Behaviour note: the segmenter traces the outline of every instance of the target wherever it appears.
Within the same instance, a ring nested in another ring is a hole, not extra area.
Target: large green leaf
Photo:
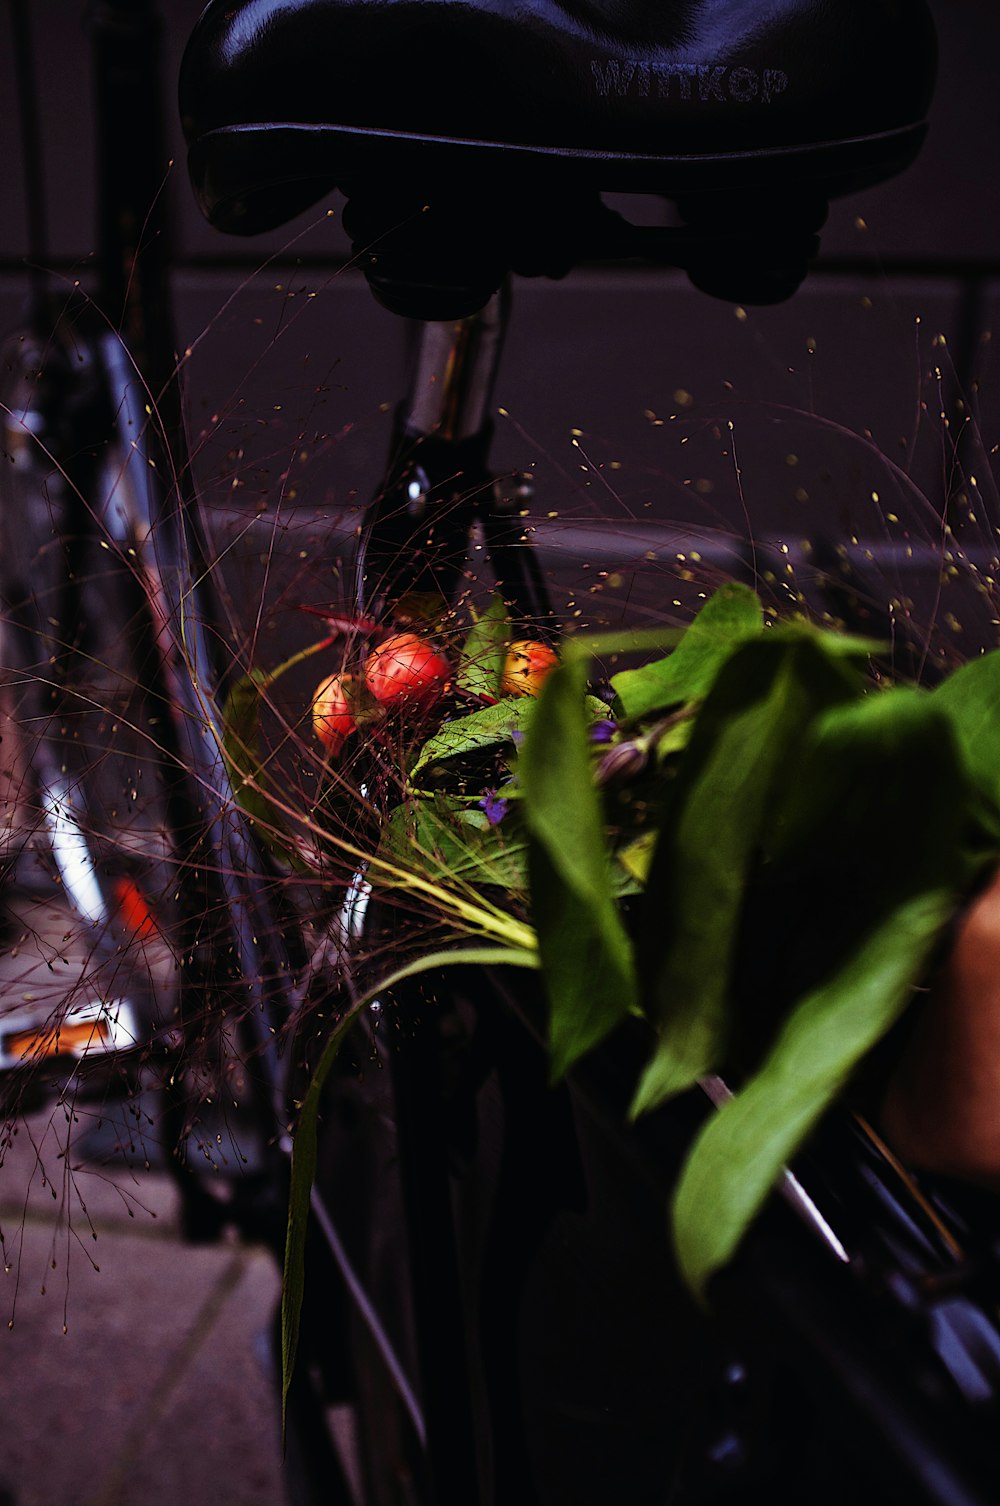
[[[553,1078],[557,1078],[611,1030],[635,1004],[636,982],[632,950],[614,900],[611,862],[606,843],[601,800],[594,784],[588,712],[585,702],[587,667],[585,659],[572,657],[546,679],[520,755],[519,776],[524,792],[523,810],[530,837],[529,862],[532,916],[538,936],[550,1008],[550,1035]]]
[[[495,699],[500,696],[500,683],[510,632],[510,615],[503,598],[495,593],[486,610],[477,618],[465,640],[459,658],[457,681],[459,687],[471,693]]]
[[[938,699],[912,688],[897,688],[864,696],[849,704],[831,707],[816,719],[805,740],[795,780],[789,780],[779,822],[768,831],[768,850],[775,863],[789,863],[803,853],[815,859],[816,869],[849,864],[856,884],[888,894],[900,892],[900,885],[931,885],[945,855],[952,871],[971,794],[952,723]],[[870,865],[857,862],[862,852],[887,864],[873,877]],[[846,870],[837,881],[847,881]]]
[[[904,1010],[954,909],[955,897],[950,890],[938,890],[915,897],[890,913],[830,979],[801,1001],[788,1019],[762,1068],[706,1125],[696,1141],[676,1191],[673,1207],[674,1238],[681,1271],[694,1292],[701,1293],[710,1275],[728,1261],[793,1153],[846,1083],[853,1070]]]
[[[832,708],[816,718],[769,836],[768,853],[750,907],[735,979],[741,1037],[733,1057],[749,1081],[699,1140],[677,1195],[677,1235],[683,1268],[696,1288],[729,1256],[781,1169],[861,1060],[894,1021],[924,974],[960,897],[971,891],[985,857],[969,840],[969,814],[976,804],[949,718],[934,696],[897,688]]]
[[[764,832],[812,719],[821,711],[860,692],[861,678],[841,659],[828,653],[819,637],[805,632],[773,632],[743,645],[723,667],[699,715],[669,803],[647,879],[640,958],[646,1008],[660,1032],[657,1047],[642,1076],[632,1108],[633,1115],[644,1112],[686,1088],[720,1063],[732,1031],[732,968],[748,879],[764,839]]]
[[[625,715],[630,718],[637,718],[706,696],[723,664],[740,645],[758,636],[762,629],[762,614],[759,601],[754,592],[737,582],[731,582],[720,588],[709,600],[684,633],[676,649],[665,658],[640,668],[621,671],[611,681]]]
[[[1000,650],[996,650],[962,666],[933,692],[933,701],[949,716],[968,771],[988,805],[994,826],[1000,823]]]
[[[977,806],[949,720],[932,696],[908,688],[871,693],[816,718],[773,821],[764,829],[766,861],[757,868],[747,900],[733,980],[735,1035],[730,1056],[742,1072],[760,1061],[787,1011],[835,972],[890,910],[939,887],[969,894],[992,855],[984,849],[972,817]]]
[[[305,1253],[311,1195],[316,1172],[318,1120],[324,1085],[351,1028],[358,1016],[374,1001],[408,979],[447,966],[485,967],[503,965],[530,968],[539,966],[536,953],[503,947],[472,946],[428,954],[388,975],[351,1005],[328,1037],[302,1103],[293,1143],[281,1306],[282,1346],[282,1417],[283,1429],[288,1392],[292,1381],[298,1344],[305,1275]]]

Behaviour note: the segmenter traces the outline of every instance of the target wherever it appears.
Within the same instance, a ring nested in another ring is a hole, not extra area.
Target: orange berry
[[[501,689],[505,695],[526,696],[537,696],[545,679],[559,663],[558,655],[548,644],[534,640],[517,640],[509,646],[502,670]]]
[[[313,695],[311,708],[313,728],[318,739],[333,756],[339,753],[347,737],[355,730],[356,724],[350,700],[345,687],[349,678],[334,673],[321,681]]]
[[[426,710],[440,698],[451,678],[451,668],[446,658],[426,639],[415,633],[403,632],[388,638],[371,653],[364,667],[365,679],[372,694],[379,703],[386,706],[403,705]]]

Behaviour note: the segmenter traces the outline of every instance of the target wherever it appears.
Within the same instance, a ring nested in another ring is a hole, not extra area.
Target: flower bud
[[[648,749],[644,741],[632,740],[625,740],[612,747],[600,758],[595,770],[594,778],[597,785],[602,786],[610,782],[630,778],[640,773],[645,768],[648,758]]]

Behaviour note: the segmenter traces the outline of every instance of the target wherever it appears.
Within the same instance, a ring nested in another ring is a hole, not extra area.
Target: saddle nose
[[[924,0],[461,0],[211,0],[190,40],[181,70],[180,101],[194,186],[204,212],[220,229],[246,235],[284,223],[336,187],[350,195],[408,191],[415,209],[433,194],[540,203],[545,197],[620,191],[658,193],[692,203],[760,192],[772,202],[783,192],[815,202],[877,182],[910,163],[923,139],[936,68],[936,39]]]

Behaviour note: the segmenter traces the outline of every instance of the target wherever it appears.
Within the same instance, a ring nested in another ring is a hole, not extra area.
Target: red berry
[[[427,640],[416,633],[404,632],[391,636],[371,653],[364,667],[365,678],[372,695],[384,706],[406,705],[425,711],[441,697],[451,677],[451,668],[446,658]]]
[[[519,640],[510,644],[503,667],[501,678],[501,690],[505,695],[528,696],[537,696],[546,677],[560,663],[554,650],[546,644],[535,640]]]
[[[317,687],[312,699],[312,720],[315,734],[330,754],[338,754],[348,736],[355,730],[356,724],[350,700],[345,687],[348,678],[333,674],[324,679]]]

